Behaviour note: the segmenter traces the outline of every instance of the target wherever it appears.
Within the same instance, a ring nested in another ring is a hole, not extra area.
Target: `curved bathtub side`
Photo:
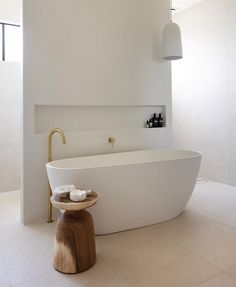
[[[84,169],[83,170],[59,169],[47,168],[52,189],[59,185],[69,184],[73,184],[82,189],[92,189],[100,193],[101,197],[98,203],[93,207],[88,210],[93,214],[96,234],[106,234],[136,228],[166,221],[176,217],[183,211],[190,198],[196,183],[200,165],[201,156],[192,158],[173,160],[131,165],[107,167]]]
[[[103,183],[104,175],[101,173],[96,175],[101,178],[96,183],[102,196],[100,202],[90,210],[93,215],[95,224],[95,230],[96,234],[104,234],[126,230],[140,227],[163,222],[174,218],[180,215],[183,211],[191,196],[195,186],[200,166],[200,158],[183,160],[170,161],[126,167],[125,169],[116,168],[113,170],[107,170],[105,176],[106,188]],[[114,181],[117,184],[114,186]],[[107,178],[109,183],[107,185]]]

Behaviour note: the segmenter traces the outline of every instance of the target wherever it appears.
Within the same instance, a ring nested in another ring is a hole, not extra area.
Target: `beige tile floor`
[[[64,275],[57,272],[52,268],[53,245],[55,230],[55,224],[50,225],[46,224],[39,225],[23,226],[19,223],[19,192],[15,192],[0,194],[0,287],[68,287],[72,286],[83,287],[125,287],[129,286],[144,287],[236,287],[236,188],[212,182],[199,182],[197,186],[191,200],[183,214],[176,219],[169,222],[139,229],[96,238],[98,260],[95,266],[86,272],[76,275]]]

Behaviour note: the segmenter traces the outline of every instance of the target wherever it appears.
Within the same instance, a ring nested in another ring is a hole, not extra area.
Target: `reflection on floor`
[[[196,188],[192,198],[185,211],[179,218],[166,223],[121,233],[96,238],[98,259],[97,263],[92,269],[77,275],[64,275],[57,272],[52,268],[53,247],[55,224],[49,224],[26,226],[22,226],[19,222],[18,192],[0,194],[0,286],[37,287],[47,286],[66,287],[74,286],[79,287],[124,287],[128,286],[143,287],[231,287],[236,286],[236,188],[212,182],[199,182]]]

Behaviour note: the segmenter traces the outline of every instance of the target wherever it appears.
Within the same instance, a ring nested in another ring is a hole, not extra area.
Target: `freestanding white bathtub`
[[[55,161],[46,164],[49,181],[52,189],[61,185],[73,184],[80,189],[91,189],[99,193],[101,197],[98,203],[90,209],[94,220],[96,234],[106,234],[140,227],[162,222],[175,218],[182,213],[193,192],[199,172],[201,157],[199,153],[191,151],[173,150],[143,150],[138,151],[74,158]]]

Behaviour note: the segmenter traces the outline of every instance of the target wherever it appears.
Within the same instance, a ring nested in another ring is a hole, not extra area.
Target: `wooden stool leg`
[[[84,210],[80,211],[66,211],[62,214],[60,216],[57,223],[57,227],[55,244],[54,257],[54,265],[55,269],[63,273],[71,273],[69,274],[78,273],[84,271],[90,268],[95,264],[96,260],[96,254],[94,232],[93,220],[91,214]]]

